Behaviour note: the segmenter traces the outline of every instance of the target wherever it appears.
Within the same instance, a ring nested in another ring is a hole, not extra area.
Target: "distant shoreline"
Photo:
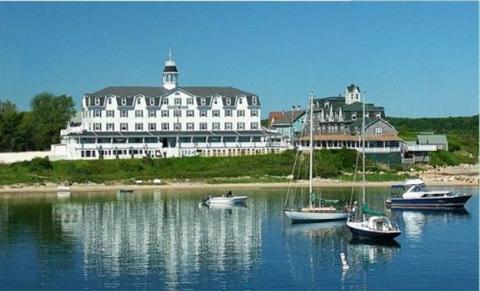
[[[115,192],[121,189],[136,190],[141,190],[194,189],[199,189],[203,188],[210,189],[233,189],[256,188],[288,188],[289,182],[255,183],[231,183],[213,184],[197,182],[175,182],[161,185],[134,185],[116,184],[112,185],[98,184],[76,184],[71,186],[71,191],[73,194],[91,192]],[[55,184],[51,184],[44,186],[16,185],[0,186],[0,194],[27,193],[53,193],[57,192]],[[361,182],[356,182],[332,180],[320,180],[313,183],[315,187],[329,188],[342,187],[361,187]],[[465,186],[478,187],[478,185],[469,183],[462,181],[426,181],[427,184],[433,186]],[[366,187],[388,187],[402,181],[383,181],[381,182],[366,182]],[[299,186],[308,186],[308,180],[295,182],[291,185]]]

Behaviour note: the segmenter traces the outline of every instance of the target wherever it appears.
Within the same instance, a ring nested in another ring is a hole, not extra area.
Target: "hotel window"
[[[142,131],[143,129],[143,123],[136,123],[135,126],[135,130],[138,131]]]
[[[106,112],[106,116],[109,117],[114,117],[114,112],[116,111],[112,110],[107,110]]]
[[[100,99],[101,98],[97,97],[95,99],[95,104],[96,106],[100,105]]]
[[[161,116],[164,117],[169,117],[169,111],[167,110],[162,110],[161,112]]]
[[[204,109],[200,110],[200,117],[207,117],[207,110],[202,110]]]
[[[149,130],[151,131],[155,131],[156,129],[156,123],[149,123]]]
[[[193,105],[194,104],[193,100],[194,102],[193,98],[187,98],[187,105]]]
[[[101,123],[94,123],[94,131],[101,131]]]
[[[232,130],[233,127],[231,122],[226,122],[225,125],[225,130]]]
[[[179,109],[175,110],[174,111],[174,117],[181,117],[182,113],[181,115],[181,110],[177,110]]]
[[[250,128],[253,130],[257,130],[258,128],[258,123],[256,122],[252,122]]]
[[[106,126],[106,130],[109,131],[114,131],[114,123],[107,123]]]
[[[376,118],[381,118],[381,113],[376,113]]]
[[[245,123],[243,122],[238,122],[237,125],[237,130],[244,130],[245,128]]]
[[[212,124],[212,129],[215,130],[220,130],[220,123],[219,122],[215,122],[213,123]]]
[[[141,98],[137,98],[137,104],[141,104]]]
[[[194,123],[191,122],[186,124],[187,128],[187,130],[194,130]]]
[[[206,98],[202,97],[201,100],[201,105],[205,105],[206,103]]]
[[[201,124],[200,122],[200,130],[207,130],[207,123],[202,122]]]
[[[153,98],[149,98],[149,103],[151,106],[155,105],[155,99]]]
[[[258,97],[254,96],[252,98],[252,103],[253,105],[257,105],[257,98]]]
[[[143,110],[135,110],[135,117],[143,117]]]
[[[230,106],[232,102],[231,103],[231,98],[227,98],[226,100],[226,104]]]
[[[168,105],[168,98],[164,98],[162,102],[162,104]]]
[[[174,130],[181,130],[181,123],[174,123]]]
[[[176,98],[174,99],[175,105],[181,105],[182,104],[181,99],[182,98]]]
[[[101,110],[94,110],[94,117],[101,117]]]
[[[162,123],[162,130],[167,131],[169,130],[169,123]]]
[[[243,103],[243,98],[239,98],[238,103],[241,104]]]
[[[156,117],[156,110],[152,109],[148,110],[148,117]]]
[[[245,110],[237,110],[237,117],[244,117],[245,115]]]
[[[382,135],[383,133],[383,129],[381,128],[375,128],[375,135]]]
[[[122,98],[121,101],[121,103],[124,107],[127,103],[127,99],[126,98]]]
[[[225,109],[225,117],[231,117],[232,115],[232,110],[230,109]]]
[[[215,105],[218,104],[218,98],[214,98],[214,103]]]
[[[351,119],[354,120],[356,120],[357,116],[355,111],[354,113],[352,113]]]
[[[187,117],[194,117],[194,110],[187,110]]]
[[[128,117],[128,110],[122,110],[120,111],[120,115],[123,119],[124,118]]]
[[[252,109],[251,112],[251,116],[253,117],[257,117],[258,115],[258,110],[256,109]]]
[[[215,117],[220,117],[220,110],[213,110],[212,112],[212,116]]]
[[[123,131],[128,131],[128,123],[120,123],[120,130]]]

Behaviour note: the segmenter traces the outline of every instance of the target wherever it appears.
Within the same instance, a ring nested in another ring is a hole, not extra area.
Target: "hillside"
[[[443,152],[433,153],[431,162],[435,165],[453,165],[461,163],[475,163],[478,161],[479,145],[479,115],[473,115],[475,116],[463,117],[429,118],[404,118],[390,117],[386,118],[399,132],[400,136],[406,140],[415,140],[417,134],[421,132],[433,132],[436,134],[446,134],[449,142],[449,153]]]

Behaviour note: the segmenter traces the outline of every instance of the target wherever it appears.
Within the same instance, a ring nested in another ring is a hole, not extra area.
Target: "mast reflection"
[[[62,230],[76,237],[82,244],[85,277],[101,275],[113,278],[117,278],[126,273],[136,275],[163,274],[167,282],[178,282],[190,273],[213,270],[202,270],[202,266],[215,266],[215,272],[222,272],[232,270],[249,274],[259,260],[262,242],[261,226],[264,209],[257,207],[222,209],[204,209],[197,206],[198,200],[191,200],[155,193],[155,195],[129,196],[119,196],[117,200],[60,203],[54,205],[52,211],[55,219],[61,223]]]

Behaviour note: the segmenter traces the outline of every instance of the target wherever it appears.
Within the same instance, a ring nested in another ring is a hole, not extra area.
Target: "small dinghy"
[[[248,198],[247,196],[233,196],[231,191],[229,191],[228,194],[221,196],[214,196],[210,195],[202,200],[202,203],[206,205],[227,205],[244,204]]]
[[[57,197],[62,198],[66,198],[70,197],[71,191],[71,190],[70,186],[66,185],[58,185],[56,191],[57,189]]]

